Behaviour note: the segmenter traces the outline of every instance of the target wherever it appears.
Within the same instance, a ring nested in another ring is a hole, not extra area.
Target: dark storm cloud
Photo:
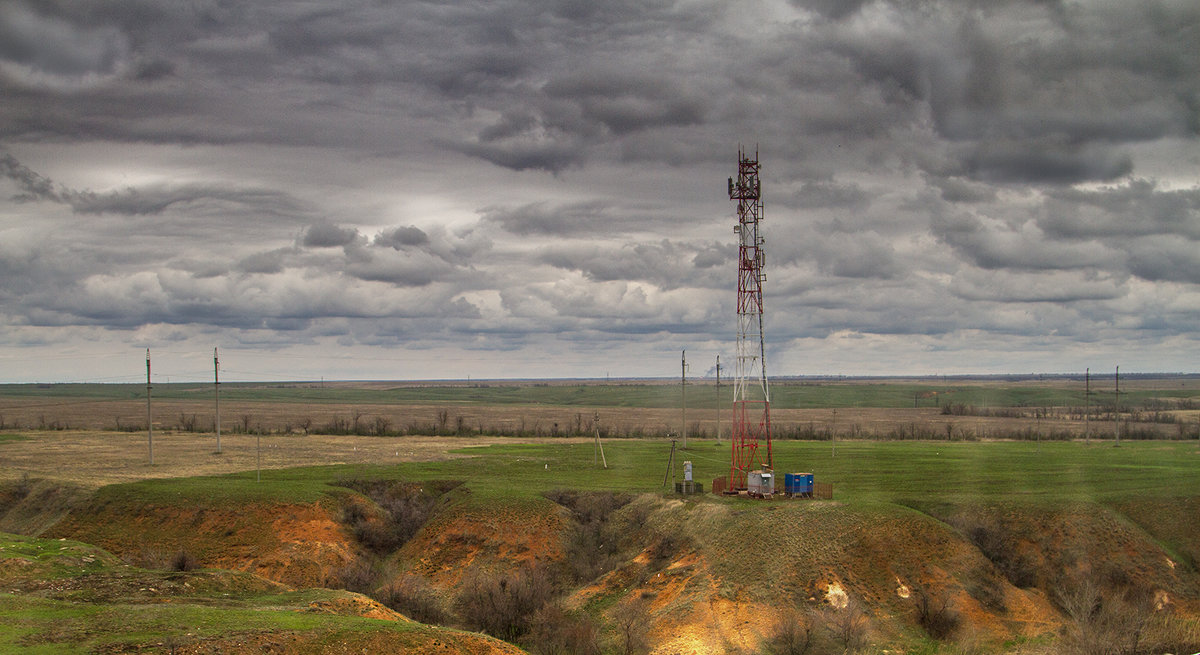
[[[702,98],[668,77],[639,74],[615,70],[593,69],[574,73],[569,76],[552,80],[542,89],[548,97],[569,102],[576,107],[580,118],[586,124],[597,124],[617,135],[658,127],[696,124],[702,121],[706,110]]]
[[[830,208],[844,208],[858,210],[864,209],[870,204],[871,196],[857,184],[831,181],[807,181],[796,191],[776,201],[788,207],[803,209]]]
[[[326,223],[318,223],[309,227],[305,232],[301,241],[304,246],[318,248],[347,246],[356,242],[360,236],[356,228],[348,227],[341,227]]]
[[[70,83],[88,83],[93,78],[118,74],[129,56],[130,45],[122,33],[110,26],[71,22],[41,12],[20,2],[0,5],[0,60],[9,64],[7,73],[28,83],[47,83],[57,86]]]
[[[922,362],[915,348],[948,347],[948,358],[969,362],[977,339],[1002,361],[1046,335],[1110,344],[1118,351],[1167,353],[1158,339],[1195,324],[1199,253],[1200,7],[1193,2],[1072,3],[1013,0],[791,0],[781,3],[547,0],[467,3],[292,2],[14,0],[0,6],[0,271],[0,324],[43,325],[170,339],[220,334],[244,344],[443,345],[480,357],[554,343],[581,352],[607,343],[649,368],[649,355],[685,339],[724,344],[731,330],[736,249],[724,187],[738,143],[762,151],[770,339],[816,338],[835,357],[846,352],[819,340],[858,336],[902,362]],[[1183,336],[1170,353],[1197,351]]]
[[[1048,193],[1043,215],[1038,219],[1039,226],[1049,234],[1062,238],[1130,237],[1161,234],[1173,234],[1193,240],[1200,240],[1200,188],[1173,190],[1159,190],[1154,182],[1138,178],[1123,185],[1093,190],[1062,189]]]
[[[1032,220],[1016,225],[1010,225],[1002,221],[988,220],[965,213],[954,213],[935,217],[932,226],[934,234],[943,242],[953,248],[972,263],[986,269],[1052,270],[1093,266],[1106,267],[1120,259],[1117,252],[1099,243],[1066,243],[1049,240]]]
[[[594,234],[616,234],[628,231],[645,230],[660,226],[667,220],[648,211],[618,206],[612,202],[596,200],[565,204],[552,204],[541,202],[508,208],[492,207],[481,210],[483,223],[493,223],[516,235],[541,235],[576,236]]]
[[[18,201],[47,201],[67,205],[78,214],[115,214],[132,216],[158,214],[175,205],[208,202],[234,203],[272,212],[292,212],[299,209],[299,204],[286,194],[270,190],[226,188],[214,185],[174,185],[160,184],[101,193],[89,190],[81,190],[64,187],[24,166],[9,153],[0,155],[0,174],[15,182],[22,192],[13,198]]]
[[[430,239],[426,232],[415,226],[402,226],[380,233],[374,240],[374,244],[399,249],[406,247],[421,246],[429,243]]]
[[[578,271],[591,280],[598,282],[625,281],[639,281],[651,283],[662,289],[674,289],[684,286],[695,288],[709,288],[720,286],[723,277],[710,264],[715,254],[713,246],[674,242],[665,239],[655,243],[639,243],[620,246],[586,245],[571,245],[553,246],[543,249],[538,258],[541,262],[560,269]]]

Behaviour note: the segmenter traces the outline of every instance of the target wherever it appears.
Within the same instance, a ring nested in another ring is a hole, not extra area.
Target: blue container
[[[785,476],[785,492],[791,494],[811,494],[813,490],[814,475],[811,473],[787,473]]]

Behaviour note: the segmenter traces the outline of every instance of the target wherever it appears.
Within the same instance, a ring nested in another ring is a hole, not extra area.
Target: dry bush
[[[566,612],[558,603],[551,603],[542,607],[535,615],[526,641],[533,652],[539,655],[599,655],[600,651],[597,626],[587,614]]]
[[[568,574],[575,582],[589,581],[613,569],[618,561],[620,547],[626,535],[613,520],[615,512],[629,504],[633,498],[627,494],[604,492],[583,492],[564,490],[553,490],[545,493],[545,497],[569,509],[572,513],[573,525],[565,545]]]
[[[179,572],[187,572],[198,568],[200,562],[187,550],[181,547],[170,560],[168,566],[169,570]]]
[[[348,499],[342,509],[341,522],[349,527],[359,543],[377,555],[385,555],[394,551],[410,540],[429,518],[442,495],[461,484],[456,481],[436,482],[426,482],[419,486],[401,481],[350,478],[337,480],[337,485],[358,491],[372,500],[382,512],[382,516],[371,516],[369,510],[354,499]]]
[[[369,595],[376,589],[382,576],[375,563],[368,557],[359,557],[334,570],[326,581],[326,586],[334,588],[340,588],[355,592]]]
[[[1037,569],[1034,560],[1020,551],[1018,539],[1013,532],[994,519],[979,517],[967,517],[955,522],[973,544],[981,551],[1014,586],[1027,589],[1037,584]]]
[[[822,615],[823,624],[836,644],[840,646],[844,652],[854,652],[860,650],[866,646],[869,627],[869,619],[861,606],[855,599],[850,599],[844,608],[827,608]]]
[[[448,615],[442,604],[440,594],[430,585],[426,579],[418,575],[406,574],[379,590],[374,598],[388,607],[422,623],[431,624],[448,624]]]
[[[1056,592],[1057,601],[1070,620],[1061,639],[1062,652],[1068,655],[1138,655],[1151,652],[1145,638],[1156,617],[1152,600],[1148,595],[1128,590],[1122,593],[1112,593],[1106,596],[1098,585],[1091,579],[1066,581]]]
[[[820,619],[811,612],[805,612],[795,609],[788,609],[783,612],[764,644],[764,651],[770,655],[816,655],[828,651],[829,647],[826,636],[822,633]]]
[[[530,630],[532,618],[544,606],[553,599],[554,589],[549,577],[541,568],[526,566],[515,571],[498,574],[476,572],[465,579],[454,605],[463,622],[469,627],[508,641],[515,641]]]
[[[990,567],[980,567],[975,569],[966,584],[966,591],[986,608],[995,612],[1002,613],[1008,611],[1005,599],[1005,590],[1002,583],[991,572]]]
[[[961,622],[961,616],[952,606],[948,598],[943,595],[932,595],[924,589],[917,589],[913,596],[916,621],[929,636],[936,640],[943,641],[951,637],[958,629]]]
[[[649,652],[650,646],[648,638],[651,624],[649,613],[649,602],[646,598],[638,596],[619,605],[613,610],[612,618],[616,628],[616,651],[624,655],[639,655]]]

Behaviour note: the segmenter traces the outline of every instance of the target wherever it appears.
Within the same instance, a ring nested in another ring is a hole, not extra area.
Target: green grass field
[[[836,500],[849,503],[907,502],[911,501],[1058,502],[1067,500],[1109,502],[1135,497],[1152,498],[1200,495],[1200,452],[1194,442],[1124,442],[1118,449],[1109,442],[1096,442],[1089,446],[1076,442],[884,442],[866,441],[838,442],[835,457],[828,442],[774,442],[776,472],[813,472],[818,481],[834,483]],[[610,440],[603,443],[608,469],[596,464],[593,443],[554,443],[501,445],[462,449],[469,458],[381,467],[315,467],[265,471],[256,483],[254,471],[224,476],[150,480],[104,488],[99,495],[138,504],[173,503],[221,506],[236,502],[283,501],[311,502],[332,491],[339,477],[368,477],[465,481],[477,502],[528,499],[557,488],[658,493],[669,491],[670,479],[682,480],[682,461],[692,460],[695,479],[708,487],[714,477],[728,474],[729,447],[709,441],[693,441],[688,450],[676,450],[674,471],[668,471],[669,442],[640,440]]]

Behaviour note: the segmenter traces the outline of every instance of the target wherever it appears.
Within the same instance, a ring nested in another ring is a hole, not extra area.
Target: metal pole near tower
[[[734,391],[729,489],[735,491],[747,489],[747,474],[761,464],[773,467],[769,409],[770,399],[765,363],[765,343],[763,333],[763,308],[762,285],[765,280],[763,238],[759,232],[763,206],[761,197],[760,168],[757,149],[752,158],[739,147],[738,158],[738,176],[728,180],[729,198],[737,201],[738,224],[733,228],[739,239],[737,312],[738,323]]]

